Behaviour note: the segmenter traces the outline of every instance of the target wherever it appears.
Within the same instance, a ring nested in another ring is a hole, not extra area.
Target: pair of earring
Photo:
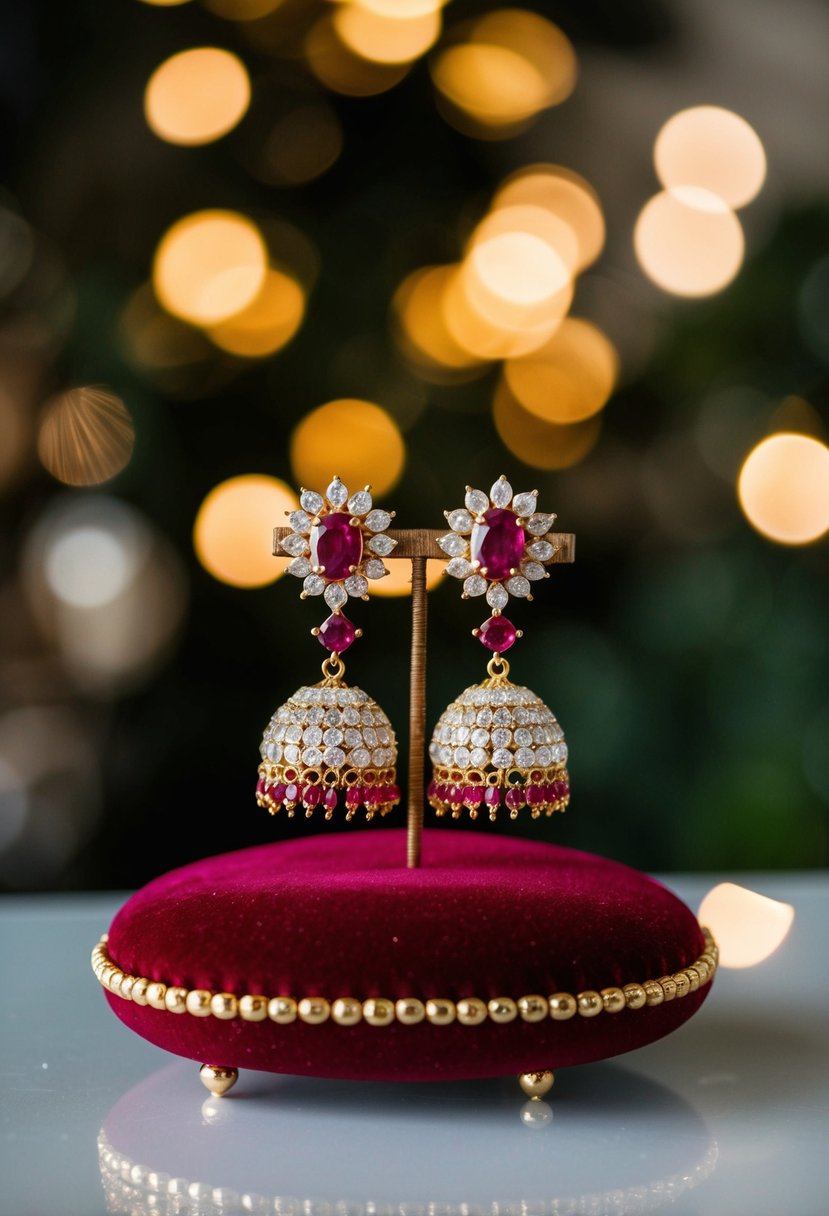
[[[547,568],[557,550],[549,534],[556,516],[537,511],[537,492],[515,494],[503,475],[487,493],[467,486],[463,507],[445,513],[450,531],[436,542],[448,559],[445,573],[462,581],[464,599],[484,596],[491,613],[472,633],[490,653],[486,680],[464,690],[440,716],[429,749],[434,771],[426,796],[438,815],[459,818],[465,809],[476,820],[483,809],[494,821],[502,804],[514,819],[525,805],[533,818],[565,809],[569,801],[566,742],[554,714],[533,691],[509,681],[509,664],[503,656],[522,634],[503,613],[511,597],[532,600],[532,584],[548,577]],[[367,600],[370,583],[389,573],[383,559],[391,555],[398,542],[387,534],[395,513],[374,508],[369,487],[352,494],[336,476],[323,494],[303,489],[299,509],[289,514],[290,533],[280,544],[292,559],[287,571],[303,580],[302,598],[322,596],[331,614],[312,632],[328,653],[322,665],[322,681],[301,688],[273,714],[262,739],[256,801],[274,814],[283,807],[291,817],[302,807],[309,818],[319,807],[330,820],[341,803],[348,821],[363,807],[367,820],[386,814],[401,801],[396,778],[396,737],[386,714],[364,690],[344,684],[342,655],[362,633],[342,611],[350,598]]]

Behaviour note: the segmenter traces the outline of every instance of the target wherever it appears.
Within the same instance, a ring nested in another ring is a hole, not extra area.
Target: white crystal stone
[[[292,512],[288,518],[288,524],[295,533],[306,535],[311,531],[311,520],[306,511],[300,509]]]
[[[465,725],[470,726],[475,723],[476,715],[474,709],[465,709],[462,714],[462,720]]]
[[[371,756],[369,751],[364,747],[359,747],[352,751],[349,758],[352,765],[358,768],[362,768],[368,766],[371,761]]]
[[[332,610],[339,608],[347,601],[347,594],[343,586],[339,583],[331,583],[326,586],[324,593],[325,601]]]
[[[303,584],[303,591],[306,596],[316,596],[321,594],[325,591],[326,587],[324,579],[320,576],[315,574],[311,574],[306,577]]]
[[[488,731],[480,727],[479,727],[472,731],[470,740],[475,747],[485,747],[489,744],[490,740]]]
[[[552,527],[556,517],[555,514],[535,513],[528,520],[526,526],[527,530],[533,535],[541,536],[548,532]]]
[[[536,760],[535,753],[531,748],[525,747],[520,747],[516,752],[515,757],[515,761],[518,766],[522,768],[530,768],[535,764]]]
[[[285,732],[285,740],[289,743],[299,743],[303,735],[302,727],[295,723],[294,725],[288,726]]]
[[[536,761],[539,766],[546,767],[551,764],[551,750],[547,745],[542,745],[536,749]]]
[[[463,592],[467,597],[476,597],[485,593],[488,585],[487,581],[482,575],[474,574],[467,578],[464,583]]]
[[[284,749],[284,760],[288,763],[294,764],[299,762],[300,754],[300,748],[295,744],[287,744]]]
[[[434,763],[439,763],[439,756],[440,748],[438,743],[433,739],[429,746],[429,755],[433,762]]]
[[[370,540],[367,547],[373,552],[382,557],[390,554],[397,545],[397,541],[386,535],[377,535]]]
[[[359,516],[367,514],[372,508],[372,497],[369,491],[365,490],[361,490],[352,495],[348,503],[348,510],[352,515]]]
[[[493,722],[497,725],[510,725],[512,722],[512,714],[510,710],[501,706],[495,710],[493,714]],[[503,697],[503,690],[494,690],[495,693],[501,693]]]
[[[345,763],[345,752],[338,746],[327,747],[323,754],[323,761],[325,765],[331,768],[339,768]]]
[[[306,715],[306,721],[311,725],[317,725],[322,721],[323,715],[323,710],[318,706],[309,708]]]
[[[373,715],[371,709],[366,707],[361,710],[361,722],[367,726],[371,726],[373,722]]]
[[[305,578],[311,571],[311,565],[307,558],[303,556],[298,556],[286,568],[286,572],[296,577]]]
[[[386,756],[385,749],[376,747],[372,753],[372,763],[378,767],[382,767],[386,761]]]
[[[451,747],[447,745],[443,745],[440,749],[439,754],[439,762],[444,765],[449,765],[452,761],[453,752]]]
[[[323,742],[326,747],[338,747],[343,741],[343,733],[338,727],[330,727],[323,733]]]
[[[362,737],[360,732],[352,727],[345,729],[343,737],[345,744],[348,748],[352,748],[359,747],[362,742]]]
[[[488,706],[478,711],[477,716],[477,721],[481,726],[485,727],[490,725],[492,721],[492,711]]]
[[[552,558],[555,552],[554,546],[549,542],[545,540],[536,540],[529,545],[527,549],[528,554],[534,559],[540,562],[547,562]]]
[[[315,725],[311,725],[306,728],[302,735],[302,739],[305,744],[310,747],[318,746],[322,740],[322,732],[319,726]]]
[[[306,540],[303,536],[296,534],[290,534],[283,539],[280,543],[282,550],[292,556],[302,556],[308,552],[308,546]]]
[[[302,508],[312,516],[317,516],[325,505],[323,496],[314,491],[303,490],[300,496],[300,503]]]
[[[368,590],[368,582],[362,575],[352,575],[345,580],[344,585],[345,589],[349,596],[354,597],[359,597],[366,594]]]
[[[476,768],[481,768],[488,763],[488,751],[482,747],[476,747],[470,750],[470,764]]]
[[[341,719],[341,713],[339,709],[335,708],[330,708],[325,712],[323,720],[326,726],[330,727],[339,726]],[[337,692],[333,689],[324,689],[323,692]]]
[[[461,557],[456,557],[448,562],[446,568],[446,574],[451,577],[464,579],[470,574],[471,568],[469,561]]]
[[[478,489],[470,488],[466,490],[465,501],[465,506],[472,515],[476,516],[480,515],[487,510],[490,504],[488,494]]]
[[[522,563],[521,570],[524,577],[531,581],[537,581],[546,578],[546,572],[543,565],[538,562],[531,561]]]
[[[335,477],[326,490],[326,496],[330,504],[335,507],[341,507],[346,503],[349,495],[347,487],[342,483],[338,477]]]
[[[527,747],[532,745],[533,741],[533,737],[532,732],[525,727],[519,727],[514,732],[514,743],[520,747]]]
[[[470,732],[468,725],[460,725],[452,729],[452,742],[456,745],[466,744],[469,742]]]
[[[502,508],[506,507],[510,503],[513,494],[512,487],[503,474],[493,485],[490,491],[490,498],[495,507]]]
[[[392,517],[390,513],[384,510],[378,509],[373,509],[368,515],[365,521],[367,528],[372,532],[378,533],[383,531],[391,525]]]
[[[363,739],[367,746],[372,748],[377,745],[377,737],[375,728],[372,726],[366,726],[363,730]]]
[[[466,534],[471,532],[474,522],[469,512],[464,509],[455,509],[448,516],[448,522],[451,529],[455,532],[462,534]]]
[[[505,689],[493,689],[488,691],[490,704],[497,705],[502,705],[506,703],[507,699],[507,694]],[[507,721],[511,720],[509,714],[506,719]],[[495,720],[498,721],[497,714],[497,710],[496,713]]]
[[[379,744],[386,745],[393,742],[390,729],[383,725],[377,727],[377,737]]]
[[[458,767],[463,768],[468,766],[470,758],[470,750],[465,746],[460,746],[455,749],[454,754],[454,762]]]
[[[283,748],[281,744],[275,742],[267,745],[265,752],[267,759],[272,762],[278,762],[282,757]]]
[[[305,765],[309,767],[316,767],[322,764],[323,760],[322,753],[317,747],[312,747],[303,749],[302,760]]]
[[[370,559],[365,564],[364,568],[367,579],[376,580],[386,576],[388,572],[383,562],[378,559]]]
[[[504,608],[508,602],[509,597],[505,588],[499,583],[493,583],[489,588],[486,595],[487,602],[492,608],[500,610]]]
[[[360,712],[351,705],[343,710],[343,719],[348,726],[356,726],[360,721]]]
[[[506,584],[507,589],[511,595],[520,598],[525,597],[530,594],[530,584],[527,578],[522,575],[518,575],[509,579]]]
[[[468,542],[461,535],[451,532],[438,540],[438,545],[449,557],[459,557],[466,555]]]
[[[510,730],[504,727],[499,727],[492,731],[491,739],[493,747],[505,747],[509,745],[511,741],[512,735]]]
[[[495,768],[507,768],[511,766],[513,762],[512,754],[509,750],[502,748],[498,748],[493,752],[491,762]]]
[[[512,502],[512,508],[518,515],[524,517],[529,516],[535,511],[537,498],[537,491],[532,491],[515,495]]]
[[[568,749],[565,743],[561,742],[553,746],[551,749],[552,758],[555,763],[566,761],[568,756]]]

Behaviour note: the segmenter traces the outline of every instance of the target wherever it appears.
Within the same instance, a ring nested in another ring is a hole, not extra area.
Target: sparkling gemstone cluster
[[[395,776],[396,746],[395,734],[383,709],[361,689],[338,684],[301,687],[273,715],[265,730],[260,750],[262,761],[258,769],[257,802],[274,814],[283,807],[292,817],[300,806],[309,818],[318,806],[329,820],[342,799],[348,821],[363,807],[368,819],[387,813],[401,799]]]
[[[552,711],[530,689],[504,680],[468,687],[441,715],[429,749],[435,772],[428,790],[429,800],[440,816],[449,812],[457,819],[466,807],[474,820],[483,808],[494,821],[502,803],[514,819],[526,804],[533,818],[567,808],[570,791],[566,764],[568,752],[563,733]]]
[[[513,494],[512,486],[502,475],[487,492],[467,486],[463,507],[445,513],[451,531],[437,542],[450,559],[445,570],[449,575],[463,581],[463,598],[484,596],[492,614],[475,632],[480,642],[493,653],[502,654],[522,635],[502,613],[511,598],[532,600],[532,583],[549,577],[545,566],[555,559],[556,544],[549,534],[556,516],[537,511],[537,491]]]

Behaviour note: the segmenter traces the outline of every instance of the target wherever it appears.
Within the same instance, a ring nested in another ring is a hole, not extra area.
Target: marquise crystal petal
[[[348,503],[348,510],[352,515],[361,516],[366,514],[371,511],[373,503],[371,493],[366,490],[362,490],[355,493],[350,499]]]
[[[305,578],[303,586],[303,591],[306,596],[317,596],[323,593],[325,589],[325,581],[320,575],[311,574]]]
[[[539,562],[544,562],[548,561],[554,556],[555,550],[554,546],[549,542],[545,540],[537,540],[528,546],[527,551],[528,555]]]
[[[397,545],[397,541],[385,535],[379,535],[372,538],[368,543],[368,549],[382,557],[390,554]]]
[[[280,543],[282,550],[292,556],[301,556],[308,552],[308,546],[304,536],[295,533],[285,537]]]
[[[303,490],[300,496],[300,505],[310,516],[316,516],[324,507],[325,501],[322,495],[315,491]]]
[[[537,500],[537,491],[520,493],[513,498],[512,505],[513,510],[521,516],[529,516],[535,512]]]
[[[326,497],[331,505],[338,508],[344,505],[348,499],[348,489],[338,478],[334,478],[326,490]]]
[[[468,542],[460,535],[451,531],[450,533],[440,538],[437,543],[444,553],[451,557],[457,557],[466,555]]]
[[[522,574],[511,578],[506,582],[506,587],[510,594],[516,597],[521,598],[525,597],[530,594],[531,589],[529,581]]]
[[[307,536],[311,529],[311,520],[306,511],[300,509],[294,511],[289,515],[288,520],[289,525],[294,532]]]
[[[368,588],[368,583],[365,577],[358,575],[354,575],[346,579],[344,585],[349,596],[355,597],[359,597],[367,594]]]
[[[476,597],[484,594],[487,590],[488,584],[486,578],[476,574],[467,578],[464,583],[463,594],[469,597]]]
[[[493,485],[490,491],[490,498],[494,506],[501,508],[506,507],[511,501],[513,492],[510,484],[503,475]]]
[[[473,519],[468,510],[460,508],[449,513],[448,520],[449,526],[454,531],[461,534],[466,534],[472,531],[473,523]]]
[[[535,513],[529,519],[526,524],[527,530],[533,535],[541,536],[548,532],[552,527],[556,518],[555,514]]]
[[[508,602],[509,597],[505,588],[499,583],[494,583],[489,588],[486,594],[487,603],[494,609],[503,609]]]
[[[489,499],[486,493],[478,489],[470,488],[466,490],[465,501],[465,506],[472,515],[478,515],[484,512],[490,505]]]
[[[307,557],[301,556],[294,559],[286,568],[286,572],[294,576],[303,578],[311,572],[311,567]]]
[[[380,560],[375,558],[367,561],[363,567],[367,578],[371,580],[377,580],[387,575],[388,571],[384,563]]]
[[[457,557],[448,562],[446,568],[446,574],[452,577],[459,578],[466,578],[470,573],[472,569],[469,562],[465,558]]]
[[[538,562],[531,561],[529,562],[524,562],[521,567],[522,573],[529,581],[537,581],[545,578],[546,572],[543,565]]]
[[[366,517],[365,524],[368,529],[373,532],[382,532],[391,525],[392,517],[390,513],[384,510],[378,509],[373,509]]]
[[[326,602],[331,609],[334,610],[342,606],[347,600],[347,594],[343,586],[339,583],[330,583],[325,587],[324,596]]]

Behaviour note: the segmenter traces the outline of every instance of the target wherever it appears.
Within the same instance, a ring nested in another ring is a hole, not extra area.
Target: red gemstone
[[[471,559],[480,563],[481,573],[491,580],[501,580],[509,578],[512,571],[519,569],[524,553],[526,538],[524,529],[518,524],[518,518],[512,510],[492,508],[483,513],[483,522],[474,524],[471,539]]]
[[[480,805],[483,799],[484,792],[481,786],[466,786],[463,791],[463,802],[469,808]]]
[[[359,527],[351,524],[349,514],[344,512],[332,512],[322,518],[319,524],[312,528],[310,536],[311,566],[322,567],[326,581],[337,581],[347,578],[351,572],[351,567],[359,565],[362,555],[363,545],[362,534]]]
[[[520,809],[524,804],[524,798],[523,793],[518,786],[511,786],[507,792],[505,800],[508,807],[512,809]]]
[[[324,804],[328,810],[333,811],[337,806],[337,791],[333,788],[328,788],[325,793],[324,798]]]
[[[388,798],[391,803],[395,804],[399,803],[401,796],[400,787],[394,784],[388,788]]]
[[[356,638],[356,628],[343,614],[332,614],[321,625],[317,637],[321,645],[331,653],[342,654],[349,648]]]
[[[535,785],[530,785],[526,791],[526,798],[528,805],[534,806],[539,805],[544,802],[544,792],[542,787]]]
[[[484,800],[489,807],[496,807],[500,805],[500,791],[497,787],[487,786],[484,793]]]
[[[345,799],[345,804],[348,809],[355,809],[360,806],[363,800],[363,792],[358,786],[352,786],[347,789]]]
[[[286,786],[284,797],[285,801],[294,804],[300,799],[301,789],[296,783],[291,783]]]
[[[272,798],[275,803],[281,803],[285,797],[286,793],[286,785],[283,783],[279,783],[271,787],[270,793]]]
[[[303,800],[304,804],[309,807],[318,805],[321,802],[323,794],[322,788],[318,785],[310,785],[305,789]]]
[[[477,636],[479,641],[487,648],[496,653],[503,653],[512,647],[517,637],[517,631],[514,625],[505,617],[501,615],[488,618],[479,628]]]

